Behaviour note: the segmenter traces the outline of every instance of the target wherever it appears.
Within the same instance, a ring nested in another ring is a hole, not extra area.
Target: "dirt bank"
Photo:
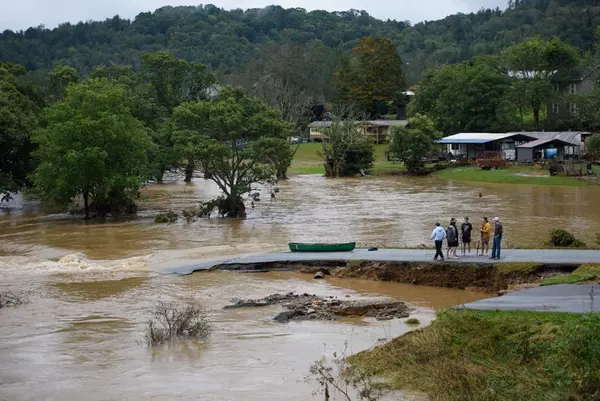
[[[292,292],[287,294],[273,294],[260,299],[234,300],[232,305],[225,306],[225,309],[255,307],[261,307],[273,305],[280,305],[288,309],[274,317],[275,321],[285,323],[295,320],[335,320],[341,317],[373,317],[378,320],[389,320],[395,318],[405,318],[409,316],[408,307],[402,302],[368,301],[341,300],[332,296],[327,297],[305,294],[296,294]]]
[[[557,275],[569,274],[579,267],[575,265],[566,265],[535,263],[461,263],[443,262],[439,263],[399,262],[340,261],[280,262],[223,265],[215,267],[218,269],[245,272],[294,271],[309,274],[321,272],[334,277],[396,282],[416,285],[454,288],[493,293],[501,293],[518,289],[524,286],[537,285],[544,280]]]

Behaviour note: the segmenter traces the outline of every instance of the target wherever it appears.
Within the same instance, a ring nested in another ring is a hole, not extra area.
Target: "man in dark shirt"
[[[471,240],[471,235],[473,227],[471,223],[469,221],[469,217],[465,217],[465,219],[461,226],[462,253],[464,255],[465,255],[468,248],[469,255],[471,252],[470,246]]]
[[[503,227],[498,217],[493,218],[495,225],[493,241],[492,257],[489,259],[494,259],[499,260],[501,251],[501,243],[503,235]]]

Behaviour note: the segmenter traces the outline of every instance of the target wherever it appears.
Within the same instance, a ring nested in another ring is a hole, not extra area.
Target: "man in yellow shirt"
[[[480,230],[481,234],[482,254],[483,255],[487,256],[489,251],[489,242],[491,235],[491,225],[489,222],[487,217],[484,217],[483,220],[482,227]]]

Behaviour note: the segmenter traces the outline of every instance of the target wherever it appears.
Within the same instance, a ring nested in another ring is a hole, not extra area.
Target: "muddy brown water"
[[[454,216],[501,215],[509,242],[535,245],[550,227],[561,227],[576,233],[580,238],[591,241],[594,232],[600,231],[600,191],[595,188],[567,188],[479,185],[457,185],[428,179],[418,180],[396,178],[329,181],[316,176],[299,176],[281,184],[277,200],[271,202],[266,194],[244,221],[211,219],[189,224],[154,225],[151,218],[157,210],[180,210],[195,202],[219,195],[213,184],[197,178],[191,186],[179,182],[148,186],[140,215],[136,220],[85,223],[68,215],[54,213],[20,197],[0,208],[0,291],[10,290],[29,297],[30,304],[0,311],[0,400],[310,400],[316,385],[304,383],[311,362],[348,346],[348,354],[371,347],[381,339],[392,338],[410,329],[400,320],[380,322],[369,319],[328,322],[295,322],[283,325],[270,321],[280,307],[222,310],[231,298],[259,298],[274,292],[294,291],[354,298],[386,297],[405,301],[415,309],[412,314],[425,324],[433,318],[435,310],[480,299],[486,295],[455,290],[345,279],[312,280],[310,276],[291,273],[245,274],[217,272],[181,277],[160,274],[164,266],[199,258],[215,258],[282,249],[291,241],[336,241],[357,240],[362,246],[409,246],[427,242],[432,222]],[[183,342],[151,350],[140,344],[148,309],[158,297],[177,299],[193,295],[201,300],[215,328],[209,342]]]

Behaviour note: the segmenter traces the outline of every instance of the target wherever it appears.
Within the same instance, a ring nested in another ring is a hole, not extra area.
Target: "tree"
[[[355,113],[335,113],[330,126],[325,130],[326,137],[323,141],[323,147],[319,154],[324,162],[327,177],[334,178],[349,176],[353,176],[361,172],[368,172],[372,168],[373,160],[373,142],[364,134],[362,119],[358,117]]]
[[[393,133],[392,140],[389,146],[389,152],[394,154],[403,162],[409,173],[414,174],[422,174],[425,170],[425,164],[424,160],[432,151],[435,145],[435,141],[442,137],[441,133],[436,128],[432,119],[422,114],[418,114],[409,119],[409,127],[393,127]]]
[[[552,97],[552,80],[561,77],[567,77],[578,64],[578,54],[572,46],[562,42],[558,37],[547,41],[537,36],[524,42],[511,46],[503,52],[503,57],[510,74],[519,82],[518,86],[521,90],[521,97],[525,99],[531,108],[536,128],[539,129],[540,113],[543,105]]]
[[[499,132],[511,128],[515,110],[508,101],[508,97],[511,92],[511,79],[500,70],[494,59],[488,58],[480,58],[470,61],[453,65],[447,65],[428,71],[416,90],[414,97],[409,105],[409,112],[414,115],[419,113],[429,115],[436,123],[437,128],[447,135],[463,132]]]
[[[171,116],[174,108],[188,101],[196,101],[209,99],[207,89],[216,83],[216,79],[214,75],[206,70],[206,66],[199,63],[191,63],[175,57],[166,50],[153,53],[145,54],[142,59],[143,76],[146,81],[150,83],[156,105],[159,111],[154,115],[143,121],[152,128],[152,137],[158,148],[153,157],[155,168],[155,178],[161,182],[165,172],[174,169],[181,161],[181,155],[175,151],[173,133],[165,123],[165,119]],[[194,166],[190,159],[186,171],[186,182],[191,181]]]
[[[39,159],[39,165],[32,176],[36,193],[44,200],[66,207],[78,200],[79,196],[83,196],[85,219],[89,219],[92,207],[100,215],[110,212],[134,212],[139,189],[148,174],[148,155],[153,145],[142,124],[131,113],[125,88],[105,79],[93,79],[68,87],[63,100],[52,105],[43,113],[48,125],[33,136],[38,148],[34,155]]]
[[[600,158],[600,136],[599,134],[595,134],[588,137],[585,142],[587,155],[590,159],[595,160]]]
[[[34,148],[30,138],[32,133],[37,126],[38,122],[39,107],[28,95],[26,90],[22,88],[18,80],[18,76],[24,74],[24,68],[8,63],[0,63],[0,200],[10,200],[10,193],[21,189],[27,183],[27,175],[31,172],[33,165],[30,155]]]
[[[58,66],[52,69],[49,74],[49,86],[50,96],[52,101],[57,101],[61,100],[64,96],[65,92],[67,88],[70,84],[79,82],[80,77],[77,71],[73,68],[69,66],[61,65],[63,66]]]
[[[383,107],[387,107],[387,103],[391,102],[397,92],[406,87],[403,69],[403,63],[397,51],[397,47],[388,39],[383,37],[363,37],[352,51],[352,57],[336,71],[335,78],[336,86],[340,92],[341,100],[361,108],[372,117],[377,115]]]
[[[173,116],[173,122],[176,129],[176,143],[179,148],[206,171],[210,172],[210,179],[216,183],[223,193],[223,203],[220,210],[229,217],[246,217],[243,195],[251,192],[253,184],[275,184],[279,156],[286,153],[290,146],[287,140],[291,132],[291,126],[281,118],[277,111],[268,107],[256,99],[245,96],[241,88],[223,87],[220,92],[218,100],[210,101],[188,102],[175,109]]]

